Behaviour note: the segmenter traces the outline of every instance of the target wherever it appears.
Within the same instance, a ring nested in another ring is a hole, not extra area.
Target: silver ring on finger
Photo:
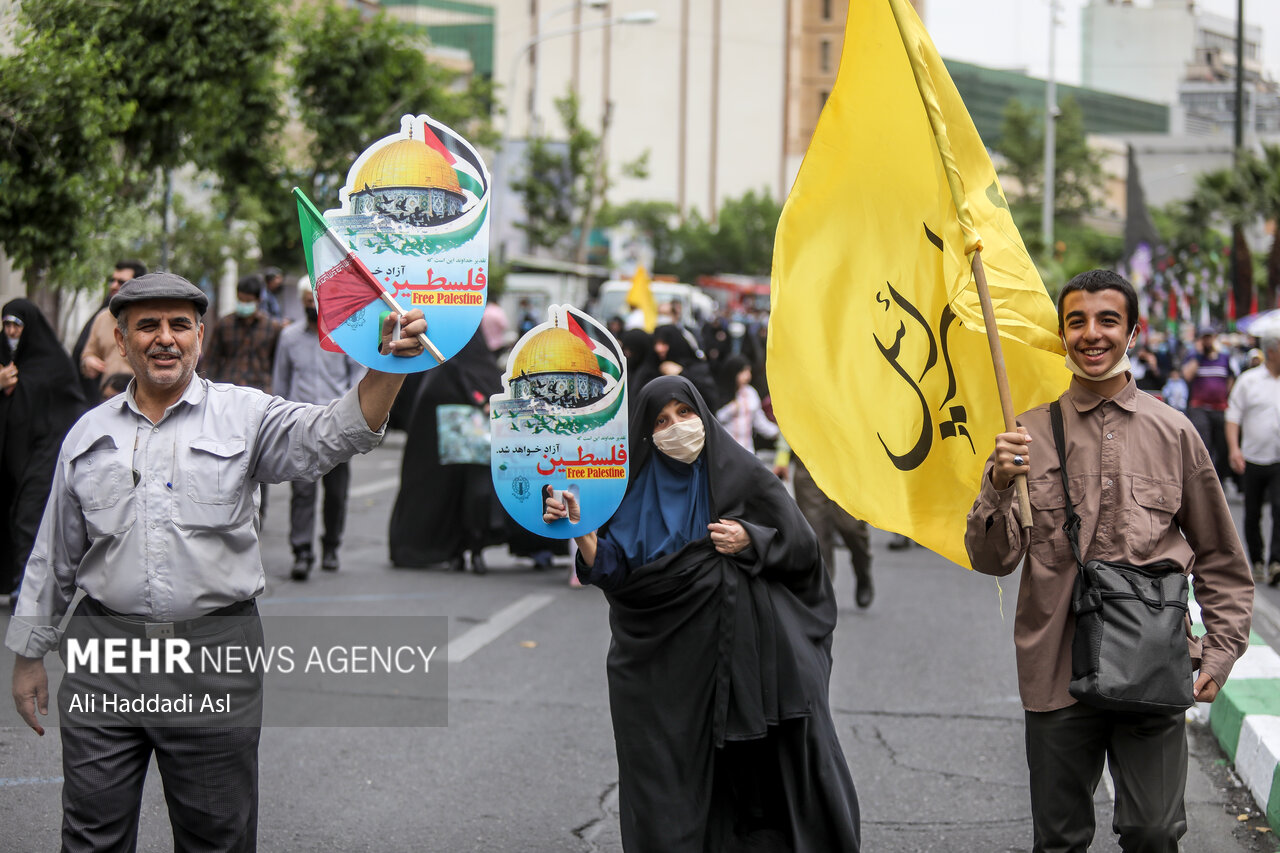
[[[1019,455],[1015,455],[1012,461],[1015,466],[1020,467],[1025,464],[1025,460],[1023,456]]]

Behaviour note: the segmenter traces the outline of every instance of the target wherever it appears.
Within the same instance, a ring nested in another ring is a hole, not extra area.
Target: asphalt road
[[[261,741],[259,848],[264,851],[614,853],[621,850],[617,831],[616,772],[604,668],[609,637],[606,603],[595,589],[570,590],[565,562],[542,574],[500,548],[489,549],[489,575],[394,570],[387,561],[384,531],[398,477],[401,437],[391,436],[386,445],[354,463],[351,511],[341,570],[297,584],[288,580],[287,487],[273,487],[263,537],[269,588],[259,604],[270,642],[287,641],[293,632],[365,619],[392,625],[447,618],[449,643],[447,727],[267,727]],[[889,552],[887,534],[873,534],[877,598],[866,612],[855,609],[847,552],[838,549],[840,617],[834,643],[833,712],[861,799],[865,850],[880,852],[994,853],[1030,849],[1026,775],[1011,635],[1017,576],[1002,583],[965,571],[920,548]],[[9,710],[0,717],[0,851],[52,851],[58,848],[61,767],[57,732],[38,739]],[[1238,821],[1242,800],[1213,741],[1193,724],[1187,850],[1197,853],[1277,849],[1255,811]],[[140,851],[172,849],[160,780],[153,767],[144,799]],[[1114,851],[1106,786],[1099,786],[1097,851]],[[351,699],[317,693],[290,698],[319,705]],[[1259,627],[1280,643],[1280,620],[1266,616]],[[0,655],[0,679],[8,682],[12,659]],[[1265,590],[1262,597],[1280,606],[1280,590]],[[386,692],[366,698],[374,703],[388,699]]]

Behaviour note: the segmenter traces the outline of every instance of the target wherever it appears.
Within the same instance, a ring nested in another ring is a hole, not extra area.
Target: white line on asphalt
[[[457,638],[449,641],[447,661],[451,663],[462,662],[517,624],[551,602],[555,596],[543,593],[527,595],[494,614],[490,619],[469,629]]]
[[[350,498],[358,498],[370,496],[378,493],[398,487],[400,480],[399,476],[382,479],[351,488],[348,494]]]
[[[55,784],[61,784],[65,779],[61,776],[55,777],[32,777],[0,778],[0,787],[8,787],[24,785]]]

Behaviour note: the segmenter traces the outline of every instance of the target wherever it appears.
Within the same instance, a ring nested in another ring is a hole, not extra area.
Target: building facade
[[[1091,0],[1082,10],[1082,80],[1086,87],[1168,105],[1172,108],[1170,132],[1177,135],[1233,137],[1235,116],[1235,79],[1238,66],[1236,20],[1201,10],[1194,0],[1154,0],[1148,5],[1139,5],[1131,0]],[[1275,83],[1266,77],[1261,61],[1262,29],[1246,23],[1243,54],[1245,133],[1267,135],[1280,132],[1280,94]]]

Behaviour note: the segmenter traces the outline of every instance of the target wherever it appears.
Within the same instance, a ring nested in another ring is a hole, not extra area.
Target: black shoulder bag
[[[1184,625],[1188,607],[1188,580],[1174,561],[1165,560],[1145,566],[1098,560],[1083,562],[1078,540],[1080,521],[1071,500],[1066,469],[1064,429],[1060,405],[1057,400],[1050,405],[1051,422],[1060,463],[1067,517],[1064,526],[1078,569],[1073,591],[1075,634],[1072,645],[1072,677],[1068,691],[1077,701],[1108,710],[1151,713],[1173,713],[1187,710],[1194,702],[1191,662]]]

